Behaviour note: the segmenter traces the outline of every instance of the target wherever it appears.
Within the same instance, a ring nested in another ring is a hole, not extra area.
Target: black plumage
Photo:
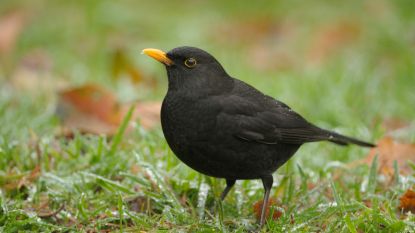
[[[168,77],[168,90],[163,102],[161,112],[161,120],[163,132],[170,147],[177,157],[186,164],[197,171],[210,176],[226,179],[227,185],[221,196],[223,200],[237,179],[259,179],[263,181],[265,191],[260,224],[263,225],[265,218],[265,205],[268,201],[269,194],[273,181],[272,174],[294,154],[302,144],[309,142],[328,141],[341,145],[355,144],[360,146],[373,147],[373,144],[341,135],[331,131],[322,129],[310,123],[285,104],[269,96],[265,95],[253,87],[228,75],[219,62],[207,52],[194,47],[178,47],[166,53],[160,50],[152,49],[144,49],[144,53],[165,64]]]

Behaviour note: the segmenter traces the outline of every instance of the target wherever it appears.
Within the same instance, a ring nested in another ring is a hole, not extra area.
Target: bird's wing
[[[251,141],[268,144],[286,143],[293,144],[301,144],[307,142],[326,140],[328,136],[324,131],[308,122],[302,117],[286,105],[268,96],[262,95],[261,99],[255,98],[251,98],[235,95],[231,95],[221,99],[221,110],[217,117],[217,123],[219,127],[227,127],[234,136],[243,140]]]

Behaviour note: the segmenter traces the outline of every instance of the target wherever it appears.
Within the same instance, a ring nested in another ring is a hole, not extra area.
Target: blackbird
[[[205,51],[195,47],[184,46],[175,48],[166,53],[157,49],[144,49],[143,53],[164,64],[167,70],[168,82],[168,90],[162,104],[161,113],[162,130],[169,146],[178,158],[190,167],[199,172],[209,176],[226,179],[226,187],[221,195],[222,201],[238,179],[261,179],[265,190],[261,212],[260,225],[265,223],[265,211],[273,181],[273,173],[289,159],[294,155],[301,145],[308,142],[327,141],[340,145],[354,144],[365,147],[372,147],[376,145],[320,128],[309,122],[285,104],[261,92],[243,81],[231,77],[214,57]]]

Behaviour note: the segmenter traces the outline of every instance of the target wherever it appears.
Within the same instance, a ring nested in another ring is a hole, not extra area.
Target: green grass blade
[[[98,175],[86,172],[82,172],[81,174],[94,178],[102,187],[112,192],[119,191],[129,194],[134,194],[136,193],[129,188],[124,186],[119,183],[103,177]]]
[[[356,226],[355,227],[352,221],[351,221],[349,213],[348,215],[347,213],[344,219],[345,222],[347,227],[351,233],[357,233]]]
[[[301,178],[301,191],[302,193],[306,193],[308,188],[307,186],[307,182],[308,178],[306,174],[304,172],[302,168],[298,163],[297,166],[297,167],[299,171]]]
[[[394,181],[397,186],[400,182],[400,178],[399,169],[398,165],[397,160],[395,160],[393,161],[394,175]]]
[[[330,181],[330,183],[334,198],[336,202],[338,207],[340,207],[341,212],[344,217],[344,221],[346,224],[346,225],[350,232],[355,233],[357,233],[356,228],[356,227],[353,223],[350,218],[350,216],[346,211],[343,201],[338,193],[334,183],[333,181]]]
[[[119,228],[120,232],[123,232],[124,213],[123,208],[123,203],[122,196],[119,192],[118,195],[118,204],[117,202],[118,206],[118,212],[120,220],[119,223]]]
[[[340,207],[341,211],[344,213],[345,211],[342,200],[337,191],[335,185],[333,181],[330,181],[331,188],[333,193],[333,195],[338,207]]]
[[[375,191],[377,183],[377,178],[378,160],[378,155],[376,155],[373,160],[371,166],[368,181],[367,191],[369,194],[373,194]]]
[[[127,128],[129,122],[135,109],[135,105],[132,105],[129,109],[127,113],[122,122],[122,123],[112,141],[112,142],[108,156],[110,156],[110,157],[114,155],[116,150],[122,139],[125,131]]]

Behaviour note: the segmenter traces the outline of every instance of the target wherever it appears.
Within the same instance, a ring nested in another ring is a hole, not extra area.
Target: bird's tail
[[[340,145],[346,145],[353,144],[358,145],[364,147],[374,147],[377,145],[367,142],[363,141],[350,137],[342,135],[339,134],[332,131],[326,130],[322,130],[326,133],[327,137],[326,140]]]

